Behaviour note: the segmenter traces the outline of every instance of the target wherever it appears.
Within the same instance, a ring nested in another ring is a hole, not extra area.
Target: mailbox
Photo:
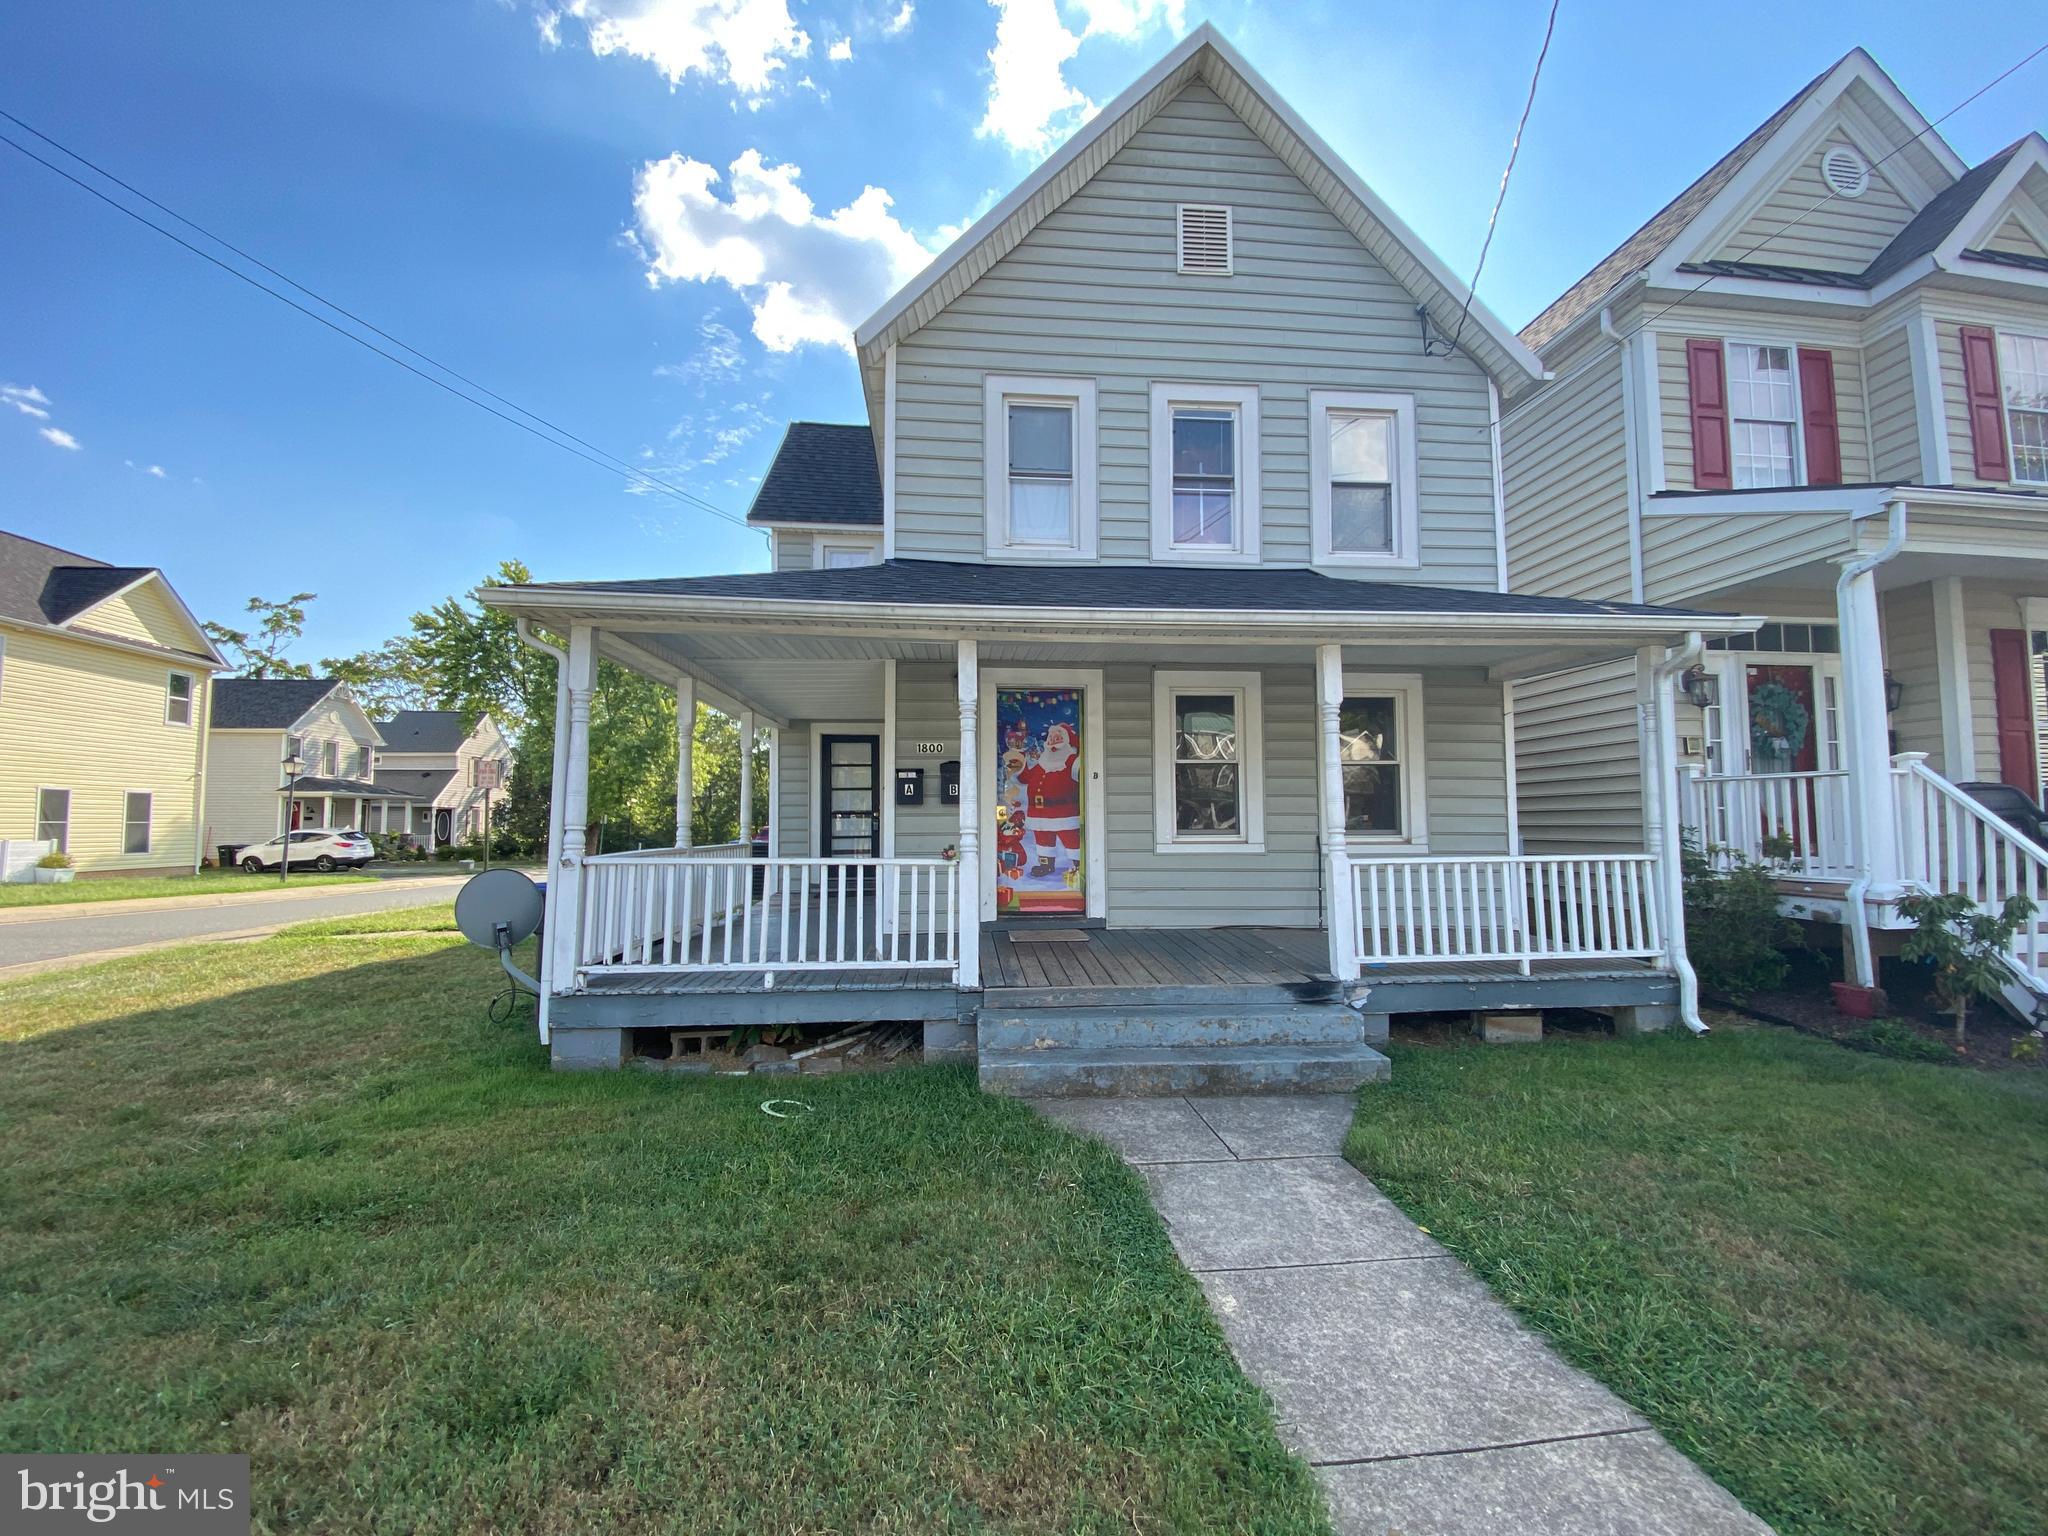
[[[958,760],[949,760],[941,763],[940,768],[941,792],[942,802],[948,806],[957,807],[960,796],[960,764]]]
[[[924,769],[913,767],[897,769],[895,775],[895,803],[900,806],[918,806],[924,803]]]

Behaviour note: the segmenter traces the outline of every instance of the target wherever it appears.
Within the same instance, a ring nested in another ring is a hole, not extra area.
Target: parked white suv
[[[325,873],[340,868],[362,868],[374,855],[373,845],[366,835],[356,829],[311,829],[290,833],[290,863],[293,868],[309,868]],[[255,872],[278,868],[284,858],[285,838],[279,837],[262,843],[245,846],[236,851],[236,862],[244,871]]]

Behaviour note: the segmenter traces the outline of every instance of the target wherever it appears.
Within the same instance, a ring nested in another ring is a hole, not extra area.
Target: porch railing
[[[1540,960],[1650,958],[1664,952],[1655,886],[1655,858],[1648,854],[1591,854],[1351,859],[1361,964],[1404,965],[1438,962],[1512,962],[1525,973]]]
[[[2048,852],[1911,754],[1893,760],[1894,805],[1897,813],[1902,880],[1936,892],[1968,894],[1983,911],[1998,913],[2011,895],[2027,896],[2039,910],[2048,904]],[[2045,952],[2040,918],[2021,925],[2010,958],[2043,988],[2048,988],[2048,956]]]
[[[1774,774],[1687,774],[1682,781],[1682,819],[1711,859],[1726,866],[1739,858],[1770,867],[1776,873],[1814,879],[1854,879],[1858,873],[1849,828],[1849,775],[1845,769]]]
[[[755,858],[706,848],[601,856],[584,861],[577,962],[584,971],[779,971],[905,967],[955,968],[958,960],[959,884],[957,863],[938,859],[853,859]]]

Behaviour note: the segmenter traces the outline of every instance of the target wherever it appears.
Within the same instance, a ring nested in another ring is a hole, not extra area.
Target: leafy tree
[[[2011,895],[1997,915],[1981,910],[1970,895],[1958,892],[1939,894],[1920,892],[1900,897],[1897,903],[1899,913],[1917,926],[1899,951],[1904,959],[1924,962],[1933,968],[1936,996],[1952,1011],[1955,1049],[1967,1049],[1967,1014],[1973,999],[1998,996],[2007,975],[2005,958],[2018,931],[2033,919],[2037,905],[2025,895]]]
[[[208,620],[200,628],[234,665],[237,675],[246,678],[309,678],[315,675],[309,665],[291,661],[284,653],[303,635],[306,618],[306,605],[317,598],[315,593],[304,592],[277,601],[251,596],[244,611],[258,617],[251,630],[238,630]]]
[[[322,659],[321,674],[348,683],[362,707],[374,718],[386,717],[399,710],[431,708],[426,680],[410,636],[399,636],[372,650],[361,651],[352,657]]]

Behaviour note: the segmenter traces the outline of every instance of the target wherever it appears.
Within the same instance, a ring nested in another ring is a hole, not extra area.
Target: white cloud
[[[1186,31],[1184,0],[1070,0],[1070,9],[1080,11],[1086,18],[1084,37],[1104,35],[1128,41],[1140,39],[1162,24],[1176,35]]]
[[[152,464],[147,467],[146,472],[153,477],[160,479],[167,478],[166,470],[160,465]]]
[[[619,53],[651,63],[674,87],[693,74],[731,85],[742,98],[755,105],[769,93],[787,62],[809,55],[810,36],[792,20],[786,0],[567,0],[543,10],[538,23],[544,46],[559,46],[564,16],[581,22],[591,52],[601,57]]]
[[[48,398],[38,387],[9,384],[0,384],[0,402],[12,406],[21,413],[40,420],[47,420],[49,416]]]
[[[1061,24],[1052,0],[989,0],[998,13],[995,43],[988,55],[992,73],[989,101],[977,134],[999,139],[1020,152],[1041,156],[1095,113],[1096,105],[1064,78],[1062,69],[1080,47],[1080,38]]]
[[[828,59],[834,62],[845,62],[853,59],[853,50],[850,38],[842,36],[831,44],[828,50]]]
[[[644,165],[634,181],[637,239],[652,287],[667,282],[723,283],[742,296],[752,310],[754,335],[772,352],[787,352],[809,343],[851,348],[851,328],[885,297],[926,265],[934,251],[894,217],[890,194],[870,184],[847,206],[822,216],[800,184],[801,169],[793,164],[768,164],[757,149],[747,149],[729,166],[729,198],[719,196],[720,175],[710,166],[677,153]]]
[[[882,30],[885,35],[892,36],[898,35],[905,31],[911,24],[915,14],[914,0],[905,0],[899,9],[890,19],[883,23]]]
[[[40,435],[47,441],[60,448],[71,451],[78,451],[81,447],[80,442],[69,432],[57,427],[44,427],[39,430]]]

